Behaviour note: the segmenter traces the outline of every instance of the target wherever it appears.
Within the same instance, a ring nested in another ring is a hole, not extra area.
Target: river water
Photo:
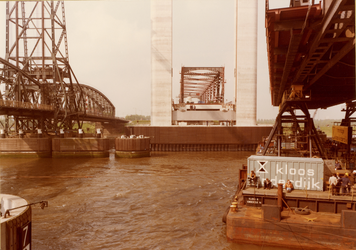
[[[1,193],[19,195],[30,203],[45,200],[49,201],[49,207],[42,210],[37,205],[32,208],[32,245],[34,250],[62,249],[258,249],[262,246],[242,245],[227,242],[225,234],[226,227],[221,218],[236,190],[239,170],[252,152],[154,152],[151,157],[132,159],[117,159],[113,158],[87,159],[0,159],[1,179]]]

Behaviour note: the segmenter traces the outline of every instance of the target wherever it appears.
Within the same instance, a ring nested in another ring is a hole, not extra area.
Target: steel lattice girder
[[[220,103],[224,101],[224,67],[182,67],[181,74],[181,84],[180,99],[180,103],[183,103],[185,97],[199,98],[201,100],[206,102],[213,101]]]
[[[48,124],[54,124],[51,129],[56,130],[56,124],[72,126],[72,120],[77,120],[79,127],[82,120],[99,119],[100,117],[115,118],[115,108],[108,98],[99,91],[89,86],[79,84],[69,64],[65,16],[63,1],[57,1],[17,2],[7,2],[6,7],[7,18],[6,23],[6,59],[0,58],[1,68],[0,84],[4,85],[2,93],[0,87],[0,113],[14,114],[16,119],[28,119],[32,116],[42,120],[49,119]]]
[[[324,108],[355,100],[355,0],[332,0],[329,5],[324,2],[323,8],[321,3],[317,4],[277,9],[269,9],[267,0],[266,17],[266,29],[271,97],[272,105],[277,106],[282,104],[283,95],[290,92],[293,84],[303,86],[303,95],[311,97],[308,101],[308,109]]]

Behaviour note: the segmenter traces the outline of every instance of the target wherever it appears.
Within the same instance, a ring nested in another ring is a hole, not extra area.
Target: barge
[[[269,1],[267,0],[265,21],[272,106],[279,106],[279,112],[269,136],[260,142],[256,154],[248,159],[246,169],[240,171],[240,180],[239,187],[229,208],[225,213],[223,219],[226,223],[226,232],[227,240],[233,242],[301,249],[356,249],[356,217],[355,184],[350,185],[351,192],[346,194],[333,193],[328,182],[329,178],[336,170],[335,160],[342,161],[342,169],[337,171],[341,175],[354,173],[356,157],[352,149],[355,144],[355,118],[351,117],[356,111],[355,90],[355,0],[322,0],[317,4],[313,1],[290,0],[290,8],[269,9]],[[309,113],[309,109],[323,109],[345,103],[345,118],[338,124],[333,124],[331,140],[321,135],[321,131],[315,127],[313,119]],[[295,188],[289,193],[284,190],[283,186],[289,179]],[[268,178],[274,187],[268,191],[262,183]]]
[[[242,184],[236,194],[230,208],[225,216],[227,240],[231,242],[284,247],[299,249],[356,249],[356,199],[353,186],[350,193],[346,194],[337,193],[333,195],[328,183],[329,177],[335,170],[331,167],[330,160],[323,160],[319,158],[264,156],[253,155],[248,158],[246,169],[241,171],[240,176]],[[283,187],[287,180],[292,180],[295,189],[288,193]],[[263,181],[268,178],[272,181],[272,189],[266,189],[263,185]],[[252,181],[250,174],[253,170],[256,174],[255,181]],[[343,175],[351,171],[341,170],[339,174]]]

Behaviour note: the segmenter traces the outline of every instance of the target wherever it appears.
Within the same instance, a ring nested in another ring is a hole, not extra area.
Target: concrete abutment
[[[272,126],[218,127],[194,126],[136,126],[138,127],[131,126],[126,128],[126,136],[134,135],[141,136],[141,138],[123,138],[119,137],[107,138],[79,138],[73,137],[57,138],[0,138],[0,157],[8,157],[12,158],[27,157],[65,158],[74,157],[109,157],[109,151],[115,149],[116,153],[116,157],[131,157],[129,151],[133,155],[141,157],[150,155],[151,151],[174,152],[235,151],[255,151],[257,145],[264,137],[268,136],[271,130]]]

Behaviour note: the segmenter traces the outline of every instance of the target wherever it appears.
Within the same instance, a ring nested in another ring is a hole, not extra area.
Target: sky
[[[103,0],[101,1],[65,1],[65,10],[69,55],[69,62],[79,82],[92,86],[104,93],[116,107],[116,116],[123,117],[130,114],[150,115],[151,109],[151,41],[150,0]],[[225,98],[229,101],[234,100],[234,87],[235,13],[235,0],[173,0],[173,91],[172,98],[176,99],[179,93],[180,70],[182,66],[218,67],[225,66]],[[258,0],[258,25],[257,119],[274,119],[278,112],[278,107],[272,107],[270,98],[266,42],[264,22],[265,0]],[[0,57],[5,58],[5,2],[0,2]],[[314,119],[340,119],[344,116],[339,107],[318,111]],[[288,7],[290,0],[270,0],[270,8]]]

